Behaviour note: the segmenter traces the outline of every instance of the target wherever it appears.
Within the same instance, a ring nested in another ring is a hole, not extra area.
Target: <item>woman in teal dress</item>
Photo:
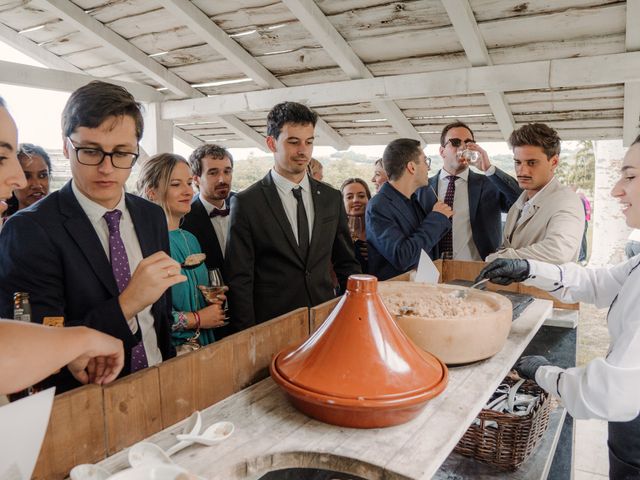
[[[137,183],[139,194],[163,207],[166,214],[169,231],[171,257],[183,265],[189,255],[202,253],[198,240],[189,232],[179,228],[182,217],[190,211],[192,198],[194,194],[192,186],[192,176],[188,163],[183,157],[173,154],[160,154],[150,158],[143,166]],[[197,285],[208,285],[208,273],[204,262],[193,268],[182,268],[181,273],[188,277],[187,281],[173,286],[171,291],[172,295],[173,311],[172,340],[179,354],[215,342],[214,328],[224,325],[225,317],[222,307],[224,296],[220,296],[215,303],[208,306]]]

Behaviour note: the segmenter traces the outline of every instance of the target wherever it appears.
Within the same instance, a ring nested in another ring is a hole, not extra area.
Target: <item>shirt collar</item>
[[[445,181],[445,179],[448,183],[448,177],[453,174],[448,173],[444,168],[440,170],[439,180],[441,181]],[[460,173],[455,175],[456,176],[460,179],[465,180],[463,181],[468,182],[469,170],[469,168],[466,168],[465,170]]]
[[[271,169],[272,178],[277,188],[282,192],[286,194],[290,193],[292,189],[300,187],[302,188],[304,192],[310,192],[310,182],[306,172],[303,178],[299,184],[292,182],[286,178],[276,172],[275,169]]]
[[[531,198],[527,199],[526,195],[526,191],[523,192],[523,196],[519,199],[521,209],[527,203],[532,206],[538,204],[541,198],[540,194],[546,190],[552,183],[557,182],[555,175],[548,183]]]
[[[199,199],[204,207],[207,213],[208,214],[212,214],[211,213],[214,209],[223,210],[227,208],[227,201],[225,198],[222,208],[219,208],[215,206],[209,202],[201,195],[199,195]]]
[[[124,188],[122,192],[121,198],[117,205],[112,209],[108,209],[90,199],[80,191],[72,179],[72,190],[81,207],[92,222],[100,220],[106,212],[117,209],[124,213],[126,210]]]

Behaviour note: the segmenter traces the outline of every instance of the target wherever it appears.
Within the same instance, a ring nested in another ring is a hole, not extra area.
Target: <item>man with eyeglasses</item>
[[[461,122],[454,122],[444,127],[441,134],[439,151],[443,161],[443,168],[428,181],[432,189],[418,191],[418,197],[422,203],[426,204],[432,191],[437,192],[439,198],[453,208],[455,214],[452,218],[452,230],[442,239],[434,250],[434,257],[441,258],[481,261],[488,255],[496,251],[500,245],[502,236],[501,212],[507,213],[522,191],[514,178],[492,165],[486,151],[476,144],[473,132],[467,125]],[[470,170],[471,163],[485,175]]]
[[[166,219],[161,208],[136,196],[124,193],[124,186],[139,155],[139,142],[144,128],[139,105],[124,88],[96,80],[75,91],[70,97],[62,114],[63,152],[71,165],[72,179],[60,190],[12,216],[0,233],[0,317],[12,317],[12,294],[17,291],[30,293],[32,321],[41,323],[48,317],[64,317],[64,326],[84,325],[104,332],[124,341],[125,363],[121,376],[155,364],[176,354],[170,340],[171,301],[169,287],[186,279],[180,272],[180,265],[170,257]],[[65,368],[46,382],[57,386],[58,394],[80,385]]]
[[[426,204],[420,204],[416,194],[417,190],[430,190],[427,186],[430,161],[424,154],[419,141],[401,137],[389,143],[383,153],[382,162],[389,179],[368,203],[365,217],[369,272],[381,280],[385,280],[401,274],[417,267],[422,251],[431,254],[432,249],[451,228],[450,218],[454,213],[448,205],[438,200],[432,192]]]

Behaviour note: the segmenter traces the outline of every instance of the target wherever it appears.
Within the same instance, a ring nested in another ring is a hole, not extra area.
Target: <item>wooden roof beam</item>
[[[472,66],[488,66],[493,64],[481,33],[468,0],[441,0],[458,37]],[[515,128],[515,122],[507,101],[502,92],[486,92],[485,95],[505,141]]]
[[[239,44],[230,37],[205,14],[188,0],[158,0],[161,5],[179,18],[202,39],[231,62],[253,81],[265,88],[276,88],[285,87],[285,85]],[[321,139],[340,150],[345,150],[349,148],[348,142],[323,120],[319,118],[317,126]],[[264,149],[264,141],[259,148]]]
[[[322,46],[329,55],[351,79],[368,78],[374,78],[370,71],[323,13],[313,0],[282,0],[303,25]],[[386,118],[399,135],[423,141],[425,140],[406,117],[399,107],[393,101],[383,100],[375,100],[371,102]]]
[[[629,146],[640,132],[640,81],[631,82],[625,82],[624,89],[624,106],[623,129],[623,146]],[[626,26],[625,47],[627,52],[640,51],[640,31],[637,24],[640,13],[640,0],[628,0],[626,3]]]
[[[379,77],[363,79],[221,95],[198,99],[167,101],[163,103],[162,114],[163,119],[188,119],[209,118],[213,115],[218,115],[267,110],[276,103],[287,100],[303,102],[311,107],[369,102],[372,98],[390,100],[473,94],[559,88],[564,87],[582,87],[617,84],[632,81],[640,81],[640,51],[625,53],[498,65]]]

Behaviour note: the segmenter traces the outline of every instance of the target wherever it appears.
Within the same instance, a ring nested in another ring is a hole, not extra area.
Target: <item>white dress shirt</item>
[[[310,183],[306,172],[300,184],[296,184],[282,176],[272,169],[271,174],[273,180],[285,211],[288,220],[292,228],[296,241],[299,242],[298,238],[297,215],[297,201],[293,194],[292,189],[302,187],[302,197],[304,206],[306,211],[309,229],[309,241],[311,242],[314,218],[314,209]]]
[[[459,178],[455,180],[455,190],[453,208],[454,214],[452,220],[453,259],[460,260],[468,260],[483,261],[473,240],[473,235],[470,222],[468,184],[469,168],[456,175]],[[438,198],[444,200],[449,183],[449,176],[452,175],[445,170],[441,168],[438,181]]]
[[[154,319],[151,313],[151,305],[149,305],[136,316],[127,321],[132,333],[136,333],[139,325],[144,346],[149,366],[162,362],[162,356],[158,347],[156,333],[154,327]],[[110,259],[109,242],[109,230],[104,215],[109,210],[86,197],[72,182],[72,190],[81,207],[89,219],[102,245],[108,260]],[[122,216],[120,222],[120,233],[127,253],[130,269],[132,275],[143,258],[136,232],[125,202],[124,190],[120,201],[114,209],[122,210]]]
[[[211,217],[210,220],[214,229],[224,259],[226,245],[226,241],[228,233],[230,216],[221,216]],[[199,198],[209,216],[214,209],[220,209],[207,201],[201,194]],[[225,199],[222,209],[225,209],[229,207]]]
[[[611,306],[607,319],[610,338],[610,347],[606,358],[596,358],[584,366],[564,370],[554,366],[540,367],[536,373],[536,382],[547,391],[560,396],[569,413],[575,418],[595,418],[618,422],[631,421],[640,413],[640,300],[640,267],[634,269],[640,262],[640,256],[635,257],[614,267],[593,269],[570,263],[561,266],[530,260],[530,278],[523,283],[547,290],[564,302],[575,302],[580,301],[594,304],[600,308]]]

